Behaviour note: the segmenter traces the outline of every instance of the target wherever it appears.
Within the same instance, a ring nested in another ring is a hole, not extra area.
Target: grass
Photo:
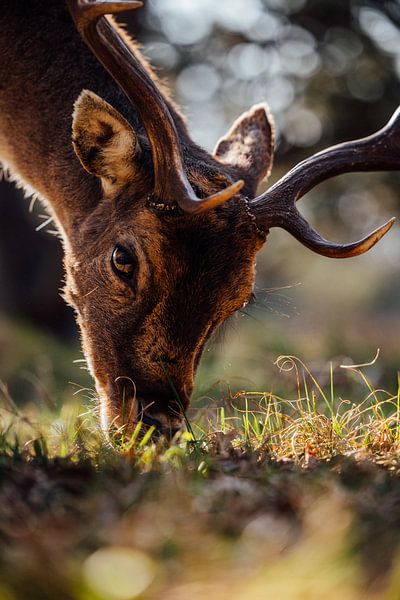
[[[0,434],[0,600],[108,600],[193,598],[228,599],[362,598],[395,600],[400,597],[400,477],[400,386],[391,393],[373,388],[367,377],[368,367],[329,368],[323,386],[305,365],[295,357],[281,357],[276,361],[282,377],[292,381],[293,398],[285,400],[271,392],[232,392],[226,387],[219,401],[186,416],[187,430],[177,435],[170,445],[152,435],[153,431],[138,423],[131,436],[104,435],[98,428],[93,408],[84,410],[76,403],[67,403],[57,412],[47,407],[27,406],[21,411],[5,389],[1,387]],[[340,396],[335,381],[344,375],[353,385],[358,381],[356,403]]]

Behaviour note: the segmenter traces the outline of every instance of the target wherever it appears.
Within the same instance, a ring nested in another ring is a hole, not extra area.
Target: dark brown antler
[[[175,200],[186,213],[199,213],[212,209],[224,203],[238,193],[244,184],[241,180],[221,191],[205,199],[198,199],[186,176],[179,137],[172,117],[163,97],[139,60],[107,19],[105,15],[142,7],[142,2],[123,0],[116,2],[101,0],[91,1],[87,0],[67,0],[68,7],[79,32],[86,43],[124,92],[133,105],[145,129],[151,145],[155,176],[154,187],[154,196],[161,202],[169,203]]]
[[[347,245],[336,244],[323,239],[299,213],[295,203],[306,193],[320,183],[330,178],[344,173],[361,171],[400,170],[400,108],[398,108],[386,126],[371,136],[359,140],[346,142],[329,148],[310,157],[297,165],[266,192],[249,203],[260,229],[266,230],[272,227],[280,227],[286,230],[307,247],[319,254],[335,258],[346,258],[364,253],[379,241],[393,225],[395,219],[393,218],[360,241]]]

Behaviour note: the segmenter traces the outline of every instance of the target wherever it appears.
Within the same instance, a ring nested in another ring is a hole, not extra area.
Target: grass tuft
[[[399,458],[400,444],[400,377],[394,393],[374,388],[360,367],[346,366],[347,371],[359,380],[358,397],[356,403],[335,393],[335,371],[331,362],[329,369],[329,381],[324,388],[306,365],[298,358],[291,356],[280,356],[275,363],[282,374],[294,376],[294,398],[283,398],[271,392],[230,391],[210,408],[198,410],[191,419],[185,414],[185,430],[178,433],[170,445],[166,440],[154,437],[155,429],[138,422],[130,435],[112,430],[105,434],[98,427],[95,409],[86,409],[83,413],[77,404],[66,404],[57,415],[46,407],[39,411],[34,405],[21,412],[4,385],[1,389],[3,402],[0,406],[0,453],[11,456],[32,457],[41,460],[58,457],[68,457],[72,460],[88,459],[97,464],[113,455],[125,457],[140,468],[144,456],[145,469],[149,469],[149,455],[155,466],[175,452],[172,448],[181,448],[187,457],[203,461],[205,455],[213,459],[215,439],[226,439],[235,451],[250,451],[258,460],[291,461],[302,467],[307,466],[311,460],[328,460],[339,455],[382,462],[386,459],[390,462]]]

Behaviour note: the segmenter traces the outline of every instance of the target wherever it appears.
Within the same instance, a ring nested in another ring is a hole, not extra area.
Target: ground
[[[394,600],[400,596],[400,565],[399,556],[400,506],[399,395],[372,389],[362,368],[352,367],[352,373],[360,379],[360,394],[366,389],[365,399],[355,405],[336,396],[333,371],[326,391],[299,360],[286,356],[278,362],[283,370],[291,369],[296,385],[294,401],[284,400],[271,394],[240,393],[223,396],[214,406],[199,410],[187,422],[187,430],[168,443],[140,425],[128,440],[122,435],[107,438],[97,427],[94,412],[67,402],[60,411],[28,406],[21,412],[3,387],[0,472],[0,600],[50,600],[211,599],[381,599]]]

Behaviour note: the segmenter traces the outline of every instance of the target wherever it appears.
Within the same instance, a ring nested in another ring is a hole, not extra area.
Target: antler
[[[400,106],[385,127],[369,137],[336,145],[320,152],[301,162],[263,194],[250,202],[250,207],[260,229],[266,230],[272,227],[280,227],[286,230],[308,248],[321,255],[336,258],[346,258],[364,253],[379,241],[394,224],[394,217],[360,241],[347,245],[335,244],[324,239],[313,229],[296,208],[296,202],[310,190],[323,181],[343,173],[361,171],[400,170]]]
[[[133,105],[146,131],[151,146],[154,168],[154,194],[156,198],[167,203],[175,200],[184,211],[192,214],[206,211],[221,205],[237,194],[245,183],[240,180],[221,191],[205,199],[201,199],[197,197],[186,176],[179,137],[172,117],[164,99],[144,67],[104,15],[140,8],[143,2],[124,0],[117,1],[97,0],[93,2],[86,0],[67,0],[67,4],[77,29],[86,43],[126,95]]]

